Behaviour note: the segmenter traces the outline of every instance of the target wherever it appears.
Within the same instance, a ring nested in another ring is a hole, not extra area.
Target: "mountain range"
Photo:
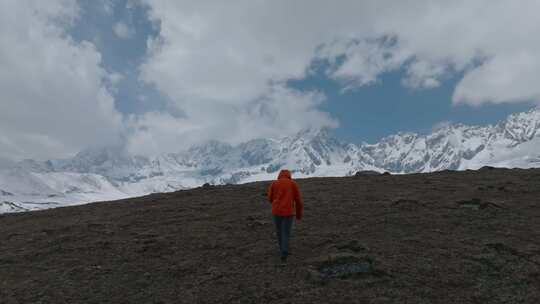
[[[360,171],[390,172],[394,174],[423,173],[444,170],[478,169],[483,166],[527,168],[540,166],[540,108],[535,108],[525,112],[513,114],[495,125],[479,126],[469,126],[461,124],[450,124],[437,128],[428,134],[400,133],[386,137],[374,144],[355,144],[343,142],[333,137],[329,129],[306,129],[295,135],[276,139],[256,139],[234,146],[223,142],[211,141],[177,153],[168,153],[150,157],[131,155],[121,147],[113,147],[85,150],[68,159],[42,161],[26,160],[0,168],[0,213],[36,210],[98,201],[111,200],[144,195],[157,192],[167,192],[196,187],[206,184],[232,184],[273,179],[281,168],[287,168],[293,171],[295,177],[334,176],[352,175]]]

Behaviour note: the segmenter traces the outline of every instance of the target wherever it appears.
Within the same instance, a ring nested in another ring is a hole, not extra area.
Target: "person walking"
[[[289,242],[294,218],[299,221],[301,220],[303,213],[303,205],[298,185],[292,178],[289,170],[281,170],[279,174],[278,179],[271,184],[268,190],[268,199],[272,206],[272,210],[273,220],[275,225],[277,238],[280,251],[280,256],[282,263],[285,263],[289,254]]]

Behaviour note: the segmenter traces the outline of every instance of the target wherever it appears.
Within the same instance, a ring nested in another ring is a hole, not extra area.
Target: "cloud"
[[[540,48],[535,52],[527,50],[510,54],[498,54],[477,67],[467,72],[456,88],[453,97],[454,103],[466,103],[474,105],[479,105],[487,102],[496,103],[521,102],[532,100],[540,103],[540,90],[538,84],[540,77],[540,59],[539,61]]]
[[[151,155],[164,152],[176,152],[196,144],[200,144],[211,139],[216,139],[230,143],[237,144],[257,137],[270,138],[277,138],[297,132],[303,128],[337,127],[338,123],[327,114],[317,109],[324,101],[326,96],[316,92],[303,92],[279,86],[270,87],[268,92],[262,97],[240,106],[231,106],[227,104],[213,103],[207,103],[191,110],[189,116],[184,113],[173,115],[169,112],[150,112],[143,115],[132,115],[129,120],[129,128],[133,132],[128,136],[127,149],[134,154]]]
[[[233,7],[223,2],[148,1],[150,18],[160,27],[160,35],[148,41],[149,54],[141,68],[141,80],[153,86],[170,101],[169,106],[183,113],[182,117],[163,117],[169,124],[191,129],[187,131],[176,129],[184,135],[176,141],[176,145],[186,146],[190,143],[211,138],[234,142],[268,136],[285,136],[308,127],[336,126],[336,121],[318,108],[324,100],[324,95],[316,92],[300,92],[287,87],[287,80],[304,78],[318,42],[303,30],[298,29],[296,38],[302,38],[301,32],[307,34],[301,41],[296,41],[287,35],[283,35],[288,29],[274,30],[275,22],[264,24],[270,16],[274,17],[280,12],[267,3],[258,8],[255,2],[242,2]],[[167,132],[163,125],[149,122],[158,119],[153,115],[139,120],[145,126],[143,133],[156,132],[160,134]],[[156,136],[151,139],[164,138],[158,145],[162,147],[171,146],[166,137]],[[266,12],[267,7],[274,11]]]
[[[367,38],[363,40],[347,39],[336,40],[322,45],[318,50],[317,57],[320,60],[328,60],[331,64],[331,68],[326,72],[329,76],[345,84],[345,90],[372,84],[376,82],[380,74],[397,69],[403,64],[407,57],[400,56],[394,38],[382,37],[379,39],[371,39]]]
[[[132,38],[135,34],[135,30],[134,29],[129,27],[126,23],[122,22],[116,22],[113,26],[113,31],[117,37],[121,38],[122,39],[128,39]]]
[[[78,19],[79,9],[75,1],[64,0],[36,1],[13,0],[0,2],[0,67],[0,90],[2,94],[0,101],[0,158],[18,159],[23,158],[56,158],[70,155],[89,145],[106,145],[117,141],[122,127],[122,115],[115,110],[113,97],[106,87],[108,74],[101,64],[101,55],[90,42],[76,43],[65,32]]]
[[[381,0],[373,1],[341,1],[337,4],[330,4],[326,1],[237,1],[234,5],[213,1],[140,0],[150,6],[150,16],[161,25],[160,36],[149,43],[151,54],[142,69],[142,78],[175,100],[199,99],[233,103],[241,103],[257,97],[274,83],[304,77],[313,59],[326,59],[334,63],[328,75],[345,83],[348,89],[374,83],[382,73],[402,69],[407,73],[403,85],[414,88],[433,88],[449,76],[464,74],[455,92],[454,102],[473,104],[489,102],[511,102],[538,98],[539,89],[528,86],[540,73],[538,68],[540,44],[537,39],[531,39],[540,28],[535,13],[540,7],[538,1],[530,0],[517,2],[480,0],[470,1],[435,2],[422,0],[402,2]],[[495,97],[491,86],[496,84],[504,94]],[[515,83],[527,83],[527,90]]]

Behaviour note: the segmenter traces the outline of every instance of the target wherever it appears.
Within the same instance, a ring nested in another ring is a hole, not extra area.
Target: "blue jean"
[[[277,237],[280,251],[282,257],[287,257],[289,253],[289,241],[292,227],[294,219],[294,216],[278,216],[274,215],[273,217],[274,225],[275,223]]]

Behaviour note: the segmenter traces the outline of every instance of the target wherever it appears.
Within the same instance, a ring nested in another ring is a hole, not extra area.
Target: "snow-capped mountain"
[[[296,177],[319,176],[338,176],[351,175],[358,171],[371,170],[382,172],[403,173],[429,172],[447,169],[453,170],[476,169],[486,165],[502,167],[540,167],[540,108],[511,115],[505,120],[495,125],[482,126],[448,125],[437,129],[429,134],[401,133],[381,139],[378,143],[357,145],[342,142],[333,137],[328,129],[316,130],[305,130],[295,135],[278,139],[256,139],[234,146],[216,141],[192,147],[185,151],[148,157],[129,155],[122,147],[85,150],[69,159],[40,162],[29,160],[10,165],[0,171],[0,212],[10,212],[41,209],[102,200],[109,200],[196,187],[206,183],[218,184],[246,182],[273,179],[281,168],[290,168]]]

